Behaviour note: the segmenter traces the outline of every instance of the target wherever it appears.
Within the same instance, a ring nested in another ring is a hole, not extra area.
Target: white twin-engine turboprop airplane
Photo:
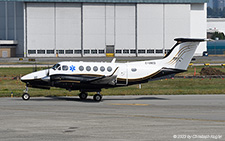
[[[115,57],[110,63],[104,62],[60,62],[54,65],[52,68],[44,70],[31,73],[24,76],[21,79],[22,82],[26,83],[26,88],[25,92],[22,97],[25,100],[29,100],[30,96],[28,93],[28,87],[40,88],[45,89],[50,89],[50,87],[55,87],[64,88],[69,91],[74,90],[79,90],[80,92],[79,96],[81,100],[86,99],[88,95],[87,92],[97,92],[93,98],[96,101],[101,101],[102,97],[100,93],[101,89],[106,88],[111,88],[131,85],[136,84],[144,83],[149,81],[167,77],[171,77],[177,73],[186,71],[189,64],[193,56],[196,49],[200,42],[205,41],[205,39],[179,38],[174,39],[177,42],[171,50],[163,59],[155,60],[150,60],[133,62],[123,63],[115,63]]]

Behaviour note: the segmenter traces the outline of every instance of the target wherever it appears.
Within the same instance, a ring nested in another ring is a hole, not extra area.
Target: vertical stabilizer
[[[163,62],[161,62],[164,67],[178,69],[182,70],[186,70],[194,54],[199,43],[205,41],[205,39],[201,39],[183,38],[176,38],[175,41],[177,41],[177,42],[173,48],[171,50],[165,57],[165,58],[161,60]]]

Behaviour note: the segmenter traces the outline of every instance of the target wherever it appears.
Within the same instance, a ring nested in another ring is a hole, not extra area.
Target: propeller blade
[[[36,72],[37,70],[37,66],[36,61],[33,68],[33,72]]]
[[[47,72],[46,76],[49,76],[50,69],[48,64],[48,66]]]
[[[40,79],[44,80],[42,81],[49,82],[50,81],[50,77],[48,76],[46,76]]]

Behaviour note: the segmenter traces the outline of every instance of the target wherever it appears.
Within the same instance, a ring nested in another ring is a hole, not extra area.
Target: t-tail
[[[168,68],[180,70],[186,70],[189,65],[190,62],[193,57],[196,50],[200,42],[206,41],[205,39],[189,38],[177,38],[173,40],[177,41],[177,42],[171,50],[164,58],[165,59],[160,60],[160,63],[163,67]]]

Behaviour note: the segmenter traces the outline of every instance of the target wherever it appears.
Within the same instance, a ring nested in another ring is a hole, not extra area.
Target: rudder
[[[162,65],[168,68],[180,69],[181,70],[186,70],[196,50],[196,49],[200,42],[205,41],[205,39],[201,39],[183,38],[177,38],[173,40],[177,41],[177,43],[175,45],[171,50],[165,57],[165,58],[161,60]]]

